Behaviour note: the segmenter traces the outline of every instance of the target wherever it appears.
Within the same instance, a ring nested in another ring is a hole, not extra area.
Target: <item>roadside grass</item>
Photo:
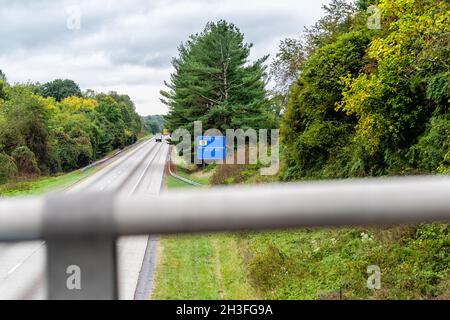
[[[220,300],[224,299],[237,300],[244,300],[257,299],[257,295],[250,284],[236,234],[214,234],[212,235],[183,235],[165,236],[161,238],[162,254],[158,263],[156,275],[156,285],[151,298],[157,300]],[[171,190],[182,188],[195,188],[191,185],[167,175],[166,180],[166,186]],[[184,172],[183,177],[195,181],[188,173]],[[177,174],[181,175],[179,170]]]
[[[246,252],[249,273],[252,283],[258,289],[263,299],[386,299],[390,300],[405,299],[450,299],[450,225],[432,224],[416,226],[402,226],[394,228],[349,229],[319,229],[258,234],[241,235],[242,246]],[[366,268],[375,264],[381,268],[381,290],[371,290],[367,288],[368,273]]]
[[[194,172],[190,171],[184,167],[179,165],[176,165],[176,174],[182,177],[198,183],[204,185],[208,185],[210,179],[208,175],[203,175],[199,174],[202,172]]]
[[[169,236],[161,238],[162,254],[161,261],[159,261],[156,276],[156,286],[152,296],[153,300],[248,300],[258,298],[248,280],[247,273],[234,235],[219,234],[221,235],[197,235]]]
[[[35,179],[10,181],[6,184],[0,186],[0,196],[8,197],[21,196],[36,195],[59,190],[65,189],[87,177],[93,173],[96,169],[92,168],[82,172],[78,170],[70,173],[52,177],[42,177]]]

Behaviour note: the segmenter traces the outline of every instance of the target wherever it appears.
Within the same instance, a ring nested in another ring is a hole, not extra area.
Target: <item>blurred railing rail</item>
[[[43,239],[48,241],[49,297],[53,299],[113,299],[117,297],[114,284],[116,275],[114,242],[117,236],[145,234],[168,234],[249,230],[257,231],[309,227],[365,226],[405,224],[440,221],[450,221],[450,176],[350,180],[325,182],[310,182],[291,184],[244,186],[168,193],[157,197],[136,196],[131,198],[105,194],[61,194],[35,198],[6,199],[0,201],[0,241],[17,241]],[[79,266],[86,279],[80,289],[69,290],[65,281],[67,277],[66,268],[74,265]]]

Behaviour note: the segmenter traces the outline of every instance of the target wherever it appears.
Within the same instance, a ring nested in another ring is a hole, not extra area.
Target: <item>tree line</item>
[[[141,128],[141,120],[130,97],[112,92],[107,94],[95,92],[91,90],[82,93],[78,85],[70,80],[57,80],[44,84],[8,84],[6,77],[0,70],[0,184],[13,177],[46,175],[66,172],[83,167],[107,154],[114,149],[122,148],[137,141]]]

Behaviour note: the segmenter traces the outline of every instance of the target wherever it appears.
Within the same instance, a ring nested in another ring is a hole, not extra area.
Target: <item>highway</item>
[[[67,192],[112,192],[122,195],[130,196],[138,194],[159,195],[162,187],[165,163],[168,155],[169,146],[165,143],[156,143],[154,139],[139,144],[111,160],[100,170],[69,189]],[[0,300],[41,300],[46,298],[46,281],[45,277],[46,247],[45,242],[36,242],[9,244],[0,244]],[[154,259],[155,243],[158,239],[144,236],[125,237],[118,240],[117,244],[118,248],[119,298],[123,300],[142,299],[147,299],[152,285],[153,270],[149,260]],[[143,264],[144,256],[146,260]]]

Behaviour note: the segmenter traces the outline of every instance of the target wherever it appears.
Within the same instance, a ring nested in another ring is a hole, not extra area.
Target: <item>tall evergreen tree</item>
[[[170,91],[161,91],[162,101],[169,106],[169,113],[166,119],[168,128],[172,130],[181,127],[189,128],[189,125],[198,120],[203,122],[204,128],[215,128],[223,130],[230,128],[244,128],[251,127],[256,129],[264,127],[270,127],[274,125],[274,116],[266,93],[264,80],[266,76],[264,63],[268,57],[266,56],[252,63],[248,60],[252,46],[251,44],[244,43],[244,36],[236,26],[226,21],[222,20],[215,23],[208,23],[206,27],[202,33],[191,36],[189,40],[179,47],[179,56],[172,61],[175,71],[171,76],[171,83],[167,85]]]

